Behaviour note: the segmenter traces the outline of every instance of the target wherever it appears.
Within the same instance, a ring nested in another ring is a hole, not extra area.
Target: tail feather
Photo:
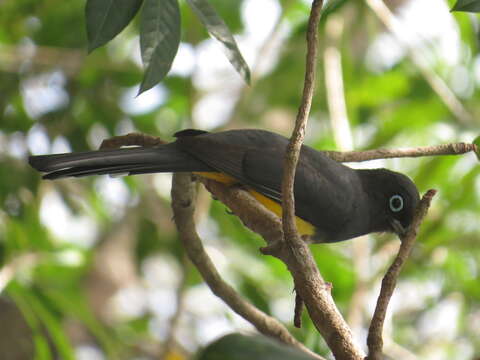
[[[151,168],[147,165],[141,165],[137,166],[133,165],[119,165],[117,166],[110,166],[102,168],[96,167],[75,167],[53,171],[54,172],[50,172],[43,176],[44,179],[55,179],[69,177],[81,177],[95,175],[103,175],[128,174],[128,175],[149,173]],[[163,172],[168,172],[174,170],[169,170],[163,169]],[[162,169],[153,172],[162,172]],[[156,169],[160,168],[157,165],[155,168]]]
[[[39,171],[48,173],[43,177],[46,179],[54,179],[73,176],[81,176],[111,174],[120,174],[124,173],[133,174],[139,174],[155,172],[212,171],[211,168],[187,154],[178,149],[175,143],[172,143],[150,148],[125,148],[62,154],[31,156],[29,160],[30,165]]]

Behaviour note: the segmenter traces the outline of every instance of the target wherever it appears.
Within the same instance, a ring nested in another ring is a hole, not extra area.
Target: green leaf
[[[478,159],[480,160],[480,136],[478,136],[478,137],[474,139],[473,144],[476,145],[476,149],[475,152]]]
[[[201,353],[199,360],[215,360],[219,359],[240,360],[262,359],[263,360],[310,360],[314,358],[304,352],[261,335],[252,336],[248,336],[240,334],[229,334],[210,344]]]
[[[151,88],[163,79],[170,69],[175,56],[177,52],[180,41],[180,12],[177,0],[146,0],[141,13],[140,36],[140,40],[142,60],[146,69],[142,83],[140,87],[139,94]]]
[[[112,39],[126,27],[137,13],[142,3],[142,0],[87,0],[85,11],[86,18],[88,45],[88,51],[90,52],[106,43]]]
[[[477,12],[480,12],[480,0],[458,0],[451,10],[452,11]]]
[[[233,66],[246,82],[248,85],[250,82],[250,70],[239,49],[232,34],[227,26],[207,0],[187,0],[193,10],[207,29],[211,36],[218,40],[224,47],[228,59]]]

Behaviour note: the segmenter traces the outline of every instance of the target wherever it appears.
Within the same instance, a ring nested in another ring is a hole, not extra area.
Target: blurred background
[[[231,331],[253,331],[252,326],[231,311],[209,291],[192,265],[186,260],[171,219],[169,173],[119,178],[104,176],[47,182],[27,165],[27,155],[96,149],[104,138],[139,131],[170,140],[175,131],[191,127],[212,131],[229,128],[263,128],[289,136],[299,103],[304,76],[305,32],[310,2],[297,0],[230,1],[210,0],[233,32],[252,72],[252,85],[247,87],[185,2],[181,2],[182,42],[170,73],[162,83],[136,98],[142,75],[138,36],[138,19],[110,43],[87,56],[84,11],[85,1],[75,0],[0,0],[0,323],[0,349],[3,359],[188,359],[197,349]],[[435,0],[333,1],[321,22],[317,88],[305,142],[317,149],[342,150],[425,146],[472,140],[480,134],[480,57],[478,53],[479,18],[472,14],[448,12],[454,1]],[[474,155],[372,161],[352,167],[386,167],[412,177],[422,193],[431,187],[439,190],[393,297],[385,329],[385,352],[395,359],[474,359],[480,355],[480,287],[478,282],[480,259],[480,168]],[[292,327],[294,300],[292,279],[282,263],[258,252],[263,240],[248,230],[204,189],[200,189],[197,208],[198,230],[209,253],[222,275],[253,304]],[[332,295],[363,347],[382,276],[399,246],[398,239],[385,233],[343,243],[311,247],[323,276],[333,284]],[[313,350],[328,356],[328,349],[305,313],[303,329],[292,329],[295,336]]]

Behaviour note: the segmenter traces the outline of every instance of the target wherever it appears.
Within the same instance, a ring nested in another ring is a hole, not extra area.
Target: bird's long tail
[[[171,143],[148,148],[124,148],[49,155],[31,156],[29,159],[29,164],[38,171],[45,172],[44,179],[54,179],[73,176],[77,177],[82,176],[108,174],[140,174],[156,172],[179,172],[202,171],[212,171],[212,169],[206,165],[178,148],[175,143]]]

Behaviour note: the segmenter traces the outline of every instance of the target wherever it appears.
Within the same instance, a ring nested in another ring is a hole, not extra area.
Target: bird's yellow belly
[[[258,201],[268,209],[278,216],[282,218],[282,208],[280,204],[252,189],[247,187],[247,191],[253,195],[257,201]],[[233,185],[239,182],[236,179],[228,175],[218,172],[196,172],[195,174],[199,175],[205,178],[211,179],[222,183],[228,185]],[[296,224],[298,232],[302,235],[312,235],[316,232],[314,226],[302,219],[296,216]]]

